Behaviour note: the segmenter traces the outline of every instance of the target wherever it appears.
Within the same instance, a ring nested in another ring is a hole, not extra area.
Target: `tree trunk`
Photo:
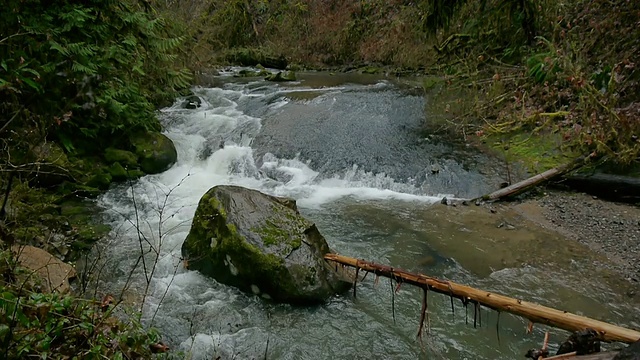
[[[481,198],[475,200],[495,201],[505,197],[515,195],[525,190],[535,186],[543,182],[568,172],[584,164],[585,157],[581,157],[567,164],[551,169],[522,181],[481,197]]]
[[[640,332],[559,310],[489,292],[420,274],[411,273],[403,270],[335,254],[327,254],[324,259],[373,273],[378,276],[388,277],[398,282],[402,282],[417,286],[424,289],[451,296],[462,300],[464,304],[475,303],[499,311],[505,311],[529,319],[531,322],[545,324],[573,332],[589,328],[593,329],[599,333],[603,341],[618,341],[628,343],[632,343],[640,340]]]
[[[597,196],[617,201],[635,203],[640,201],[640,177],[601,173],[589,174],[573,174],[565,176],[561,184]]]

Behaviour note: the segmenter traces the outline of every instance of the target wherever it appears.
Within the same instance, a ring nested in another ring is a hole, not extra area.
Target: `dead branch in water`
[[[383,276],[395,280],[398,284],[405,283],[419,287],[426,291],[428,290],[460,299],[465,306],[470,303],[474,303],[474,314],[478,314],[479,306],[484,306],[497,311],[504,311],[527,319],[534,323],[544,324],[573,332],[589,328],[598,332],[602,340],[611,342],[616,341],[627,343],[632,343],[640,340],[640,332],[563,311],[489,292],[467,286],[421,274],[417,274],[387,266],[336,254],[326,254],[324,259],[365,271],[374,273],[376,277]],[[426,312],[426,303],[422,310]],[[356,286],[357,278],[353,285]]]

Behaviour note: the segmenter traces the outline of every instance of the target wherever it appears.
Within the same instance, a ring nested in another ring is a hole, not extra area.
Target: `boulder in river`
[[[169,169],[177,160],[177,152],[174,144],[168,137],[158,132],[144,132],[132,136],[130,140],[135,149],[135,153],[138,157],[141,170],[148,174],[155,174],[163,172]]]
[[[614,360],[640,360],[640,340],[639,340],[634,343],[633,343],[626,348],[620,351],[613,359]]]
[[[189,233],[182,247],[182,253],[189,269],[196,270],[221,282],[274,301],[296,304],[320,303],[337,293],[345,291],[350,287],[350,283],[333,269],[322,257],[330,251],[326,241],[315,225],[300,215],[295,204],[295,200],[267,195],[258,191],[236,186],[215,186],[201,198]]]
[[[294,71],[281,71],[276,73],[267,75],[264,80],[278,82],[296,81],[296,76]]]
[[[199,96],[193,95],[191,95],[186,97],[184,101],[182,102],[181,107],[185,109],[196,109],[200,107],[201,107],[202,101]]]

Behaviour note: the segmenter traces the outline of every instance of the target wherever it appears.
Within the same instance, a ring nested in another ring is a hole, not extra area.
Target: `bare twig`
[[[14,114],[0,129],[0,133],[2,133],[11,123],[18,115],[22,110],[24,107],[25,106],[21,106]]]

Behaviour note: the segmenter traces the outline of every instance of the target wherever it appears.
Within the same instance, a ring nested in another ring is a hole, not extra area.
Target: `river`
[[[144,324],[158,329],[167,343],[183,357],[193,359],[263,359],[283,359],[521,359],[526,350],[540,346],[546,327],[538,326],[527,336],[525,320],[484,309],[474,328],[473,307],[466,311],[458,301],[452,313],[449,297],[430,294],[428,330],[420,341],[416,339],[422,295],[410,286],[401,287],[393,297],[388,279],[374,284],[373,277],[358,285],[358,297],[338,296],[322,306],[300,308],[270,303],[220,284],[182,266],[179,253],[200,197],[215,184],[234,184],[296,199],[301,212],[316,224],[333,249],[344,254],[439,277],[617,323],[640,327],[629,315],[637,309],[618,287],[618,279],[597,267],[602,260],[587,249],[523,220],[512,226],[483,207],[446,207],[439,204],[441,197],[473,198],[497,187],[502,175],[487,157],[423,132],[429,108],[427,97],[404,85],[373,76],[302,74],[299,82],[283,84],[232,78],[231,73],[221,73],[210,86],[193,89],[203,102],[199,109],[182,109],[180,100],[159,115],[178,151],[178,162],[166,172],[112,188],[100,200],[106,220],[114,227],[111,239],[95,250],[100,264],[99,293],[121,294],[129,305],[142,306]],[[552,329],[552,347],[568,334]],[[136,261],[141,251],[145,253],[144,262]]]

